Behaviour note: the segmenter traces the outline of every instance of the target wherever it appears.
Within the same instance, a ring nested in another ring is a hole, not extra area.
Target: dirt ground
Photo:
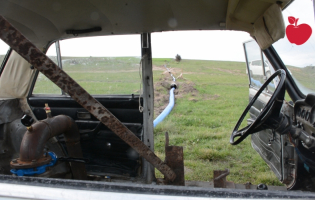
[[[161,73],[160,77],[158,81],[154,83],[154,108],[155,106],[154,112],[156,116],[160,114],[165,108],[168,104],[169,100],[169,93],[170,87],[173,82],[173,80],[170,74],[166,69],[164,66],[153,66],[153,70],[156,71],[161,71]],[[175,100],[183,97],[187,94],[191,94],[192,97],[197,96],[198,92],[198,90],[194,88],[195,84],[192,82],[185,79],[185,73],[181,70],[183,69],[175,68],[170,68],[170,71],[176,79],[176,82],[177,88],[175,91]],[[196,99],[192,98],[189,100],[196,101]]]

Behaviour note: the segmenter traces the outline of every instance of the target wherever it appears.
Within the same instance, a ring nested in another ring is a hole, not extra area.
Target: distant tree
[[[175,57],[175,60],[178,62],[180,62],[182,58],[181,57],[178,53]]]

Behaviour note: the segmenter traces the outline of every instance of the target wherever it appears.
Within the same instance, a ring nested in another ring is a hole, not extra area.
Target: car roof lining
[[[183,0],[179,2],[175,0],[153,0],[149,1],[139,0],[131,0],[127,1],[119,0],[112,1],[108,0],[70,0],[57,2],[53,0],[30,0],[26,1],[12,0],[1,0],[0,14],[4,17],[28,38],[33,43],[40,48],[44,48],[49,42],[62,39],[73,38],[73,35],[66,34],[66,30],[72,29],[76,30],[93,28],[94,27],[102,27],[102,31],[83,34],[79,35],[81,37],[90,36],[132,34],[139,34],[145,32],[177,31],[180,30],[238,30],[253,33],[253,28],[252,24],[273,4],[278,2],[275,0],[195,0]],[[282,7],[286,6],[291,0],[283,0]]]

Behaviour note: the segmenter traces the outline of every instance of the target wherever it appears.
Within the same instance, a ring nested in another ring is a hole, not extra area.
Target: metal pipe
[[[40,166],[46,163],[46,160],[43,160],[44,154],[44,148],[47,141],[51,138],[58,135],[64,134],[66,144],[69,157],[83,158],[83,156],[80,144],[80,136],[79,131],[73,119],[67,116],[63,115],[59,115],[54,117],[43,120],[35,123],[31,127],[24,135],[21,143],[20,150],[20,157],[15,162],[11,162],[11,166],[15,168],[27,168]],[[84,180],[86,179],[86,173],[85,164],[83,163],[72,162],[71,165],[72,174],[75,179]]]
[[[0,15],[0,38],[20,55],[59,87],[67,93],[77,102],[105,125],[130,146],[155,167],[170,180],[174,180],[176,176],[173,170],[168,166],[159,158],[155,155],[153,151],[140,140],[109,111],[86,91],[65,72],[61,69],[41,51],[27,39],[5,19]]]

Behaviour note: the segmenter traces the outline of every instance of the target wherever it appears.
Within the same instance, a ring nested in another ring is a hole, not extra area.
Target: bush
[[[178,53],[175,57],[175,59],[178,63],[179,62],[181,61],[181,57]]]

